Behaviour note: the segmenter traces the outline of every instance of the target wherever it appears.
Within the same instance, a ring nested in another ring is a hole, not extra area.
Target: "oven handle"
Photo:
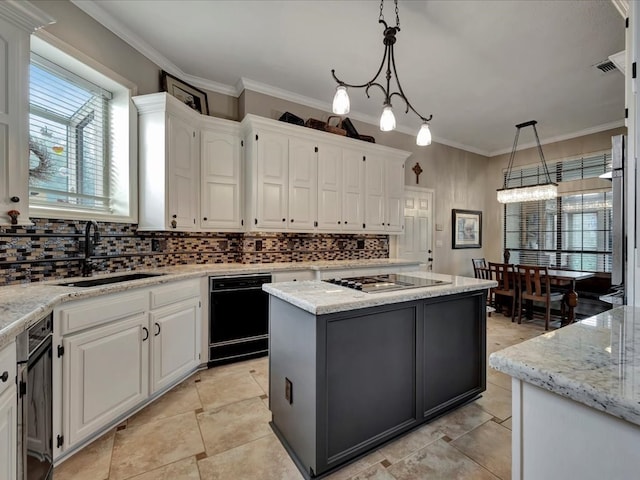
[[[220,289],[212,289],[211,292],[213,294],[226,292],[230,292],[249,291],[262,290],[262,288],[260,287],[243,287],[241,288]]]

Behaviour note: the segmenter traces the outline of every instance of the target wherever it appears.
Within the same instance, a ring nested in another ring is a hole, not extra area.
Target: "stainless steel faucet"
[[[97,268],[96,264],[90,260],[94,253],[94,246],[100,242],[100,235],[97,222],[93,220],[88,220],[85,229],[85,234],[84,257],[82,265],[82,276],[90,276],[93,270]],[[93,236],[91,236],[91,232],[92,226],[94,231]]]

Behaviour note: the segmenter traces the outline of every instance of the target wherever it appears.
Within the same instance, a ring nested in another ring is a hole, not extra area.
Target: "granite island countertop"
[[[518,379],[640,426],[640,341],[640,307],[621,306],[571,325],[542,335],[491,354],[489,360],[491,367]]]
[[[441,274],[417,270],[415,271],[404,271],[401,275],[436,280],[441,280],[448,283],[440,285],[385,292],[368,293],[320,281],[285,282],[263,285],[263,290],[272,295],[315,315],[325,314],[396,303],[487,289],[497,285],[496,281]]]
[[[152,286],[184,279],[221,275],[236,275],[305,270],[320,271],[334,269],[417,265],[419,262],[396,259],[370,259],[364,260],[320,261],[316,262],[291,262],[252,264],[240,264],[232,263],[184,265],[164,267],[150,270],[143,269],[106,274],[97,274],[90,278],[117,276],[130,273],[156,273],[161,275],[142,279],[90,287],[82,287],[60,286],[59,283],[88,279],[81,277],[67,278],[21,285],[0,287],[0,349],[18,335],[52,311],[55,306],[61,303],[85,298],[89,298],[132,289]]]

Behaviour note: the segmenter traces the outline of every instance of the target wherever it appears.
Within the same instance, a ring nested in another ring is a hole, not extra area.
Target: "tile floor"
[[[269,427],[267,358],[261,358],[198,372],[159,399],[58,466],[54,473],[55,480],[240,480],[260,479],[297,480],[303,478]],[[331,475],[330,480],[492,479],[511,479],[511,378],[488,368],[487,389],[481,398],[413,431]],[[512,324],[509,318],[494,313],[487,323],[487,354],[544,333],[541,324]]]

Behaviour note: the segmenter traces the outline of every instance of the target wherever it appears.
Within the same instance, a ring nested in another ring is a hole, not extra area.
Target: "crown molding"
[[[611,0],[611,1],[623,18],[627,18],[629,14],[629,0]]]
[[[183,71],[176,65],[137,35],[123,25],[117,20],[103,9],[98,3],[92,0],[70,0],[72,3],[134,48],[165,71],[197,87],[227,95],[237,96],[235,88],[227,85],[198,77],[188,74]]]
[[[4,0],[0,2],[0,16],[21,28],[29,32],[35,31],[47,25],[55,23],[55,19],[28,1],[8,0]]]
[[[608,130],[625,126],[625,119],[604,124],[568,134],[547,138],[540,141],[541,145],[549,144],[597,133]],[[489,158],[511,152],[511,148],[494,151],[489,153]],[[517,151],[523,150],[537,146],[536,142],[532,142],[518,146]]]

